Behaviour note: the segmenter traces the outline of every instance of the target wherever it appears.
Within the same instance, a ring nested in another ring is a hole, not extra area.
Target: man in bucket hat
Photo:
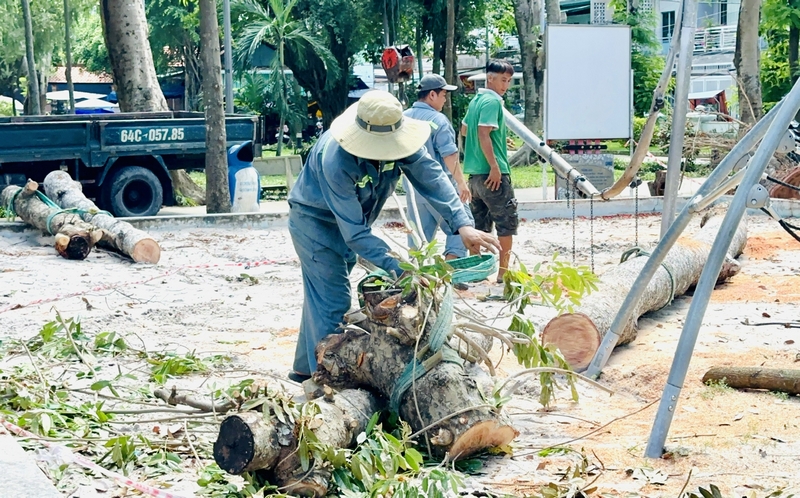
[[[445,105],[448,93],[457,90],[456,86],[447,84],[446,79],[437,74],[430,74],[423,77],[417,85],[418,100],[404,112],[405,116],[429,122],[431,128],[429,137],[425,144],[428,153],[443,166],[450,182],[456,189],[462,202],[466,203],[470,202],[470,192],[459,164],[459,158],[455,132],[451,123],[441,111]],[[421,196],[415,196],[415,203],[408,202],[409,217],[415,224],[418,219],[421,226],[416,228],[421,230],[428,242],[434,238],[438,227],[442,225],[444,230],[444,222],[436,210]],[[464,258],[467,254],[466,248],[458,235],[447,235],[443,253],[446,259]],[[408,179],[404,177],[403,184],[406,191],[410,191]],[[414,247],[413,237],[409,236],[409,246]],[[469,208],[465,206],[468,215],[473,219]]]
[[[335,120],[314,146],[289,197],[289,228],[293,243],[301,263],[304,291],[303,311],[291,379],[302,381],[316,370],[315,348],[319,341],[335,331],[350,307],[351,300],[349,276],[358,255],[397,277],[402,273],[397,260],[389,255],[390,248],[383,240],[373,234],[370,227],[377,218],[385,202],[394,190],[402,170],[420,195],[426,198],[447,223],[449,231],[460,234],[466,248],[477,253],[484,248],[496,252],[499,246],[495,237],[475,229],[452,185],[440,165],[428,155],[423,145],[430,135],[430,123],[404,117],[401,103],[388,92],[375,90],[367,93]]]

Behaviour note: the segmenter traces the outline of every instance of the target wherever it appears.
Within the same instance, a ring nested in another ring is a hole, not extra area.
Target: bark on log
[[[45,178],[44,185],[46,194],[57,204],[63,208],[77,208],[82,210],[81,217],[87,222],[107,231],[111,236],[101,241],[101,245],[108,247],[130,257],[136,262],[157,263],[160,258],[160,247],[156,241],[146,233],[133,227],[128,223],[117,219],[99,210],[95,204],[83,195],[80,183],[76,182],[65,172],[57,170],[48,174]]]
[[[327,492],[330,474],[326,469],[316,468],[310,472],[303,471],[297,449],[297,427],[279,421],[274,414],[266,417],[260,412],[243,412],[228,417],[221,423],[218,439],[214,444],[214,458],[220,468],[232,474],[265,469],[269,469],[270,481],[282,487],[283,492],[295,495],[323,497]],[[328,399],[323,398],[308,402],[317,405],[320,413],[308,423],[319,443],[338,448],[353,447],[356,443],[356,436],[365,430],[370,418],[380,408],[373,394],[357,389],[346,389]]]
[[[399,407],[399,416],[411,425],[415,432],[427,428],[434,457],[443,457],[446,453],[454,460],[466,457],[480,450],[507,444],[519,434],[504,416],[488,406],[475,379],[466,374],[463,364],[443,361],[434,366],[414,383],[402,396]],[[373,309],[368,303],[365,314],[374,317],[358,324],[362,329],[351,328],[340,334],[334,334],[321,341],[317,348],[318,368],[314,375],[316,383],[350,387],[368,387],[387,397],[391,396],[397,381],[415,354],[416,331],[388,332],[407,322],[408,313],[403,304],[392,295]],[[431,312],[421,335],[420,345],[425,345],[432,325],[435,321],[435,313]],[[380,319],[379,327],[373,327],[375,313]],[[393,317],[386,316],[386,309],[393,309]]]
[[[542,344],[555,344],[561,350],[571,367],[578,372],[585,370],[600,345],[602,337],[608,330],[633,284],[647,261],[647,257],[634,257],[610,269],[601,275],[597,290],[586,296],[573,314],[562,314],[549,321],[542,332]],[[635,339],[637,332],[637,319],[646,312],[657,310],[669,304],[671,300],[672,281],[674,278],[674,296],[682,295],[692,286],[696,284],[705,265],[712,245],[723,219],[725,207],[718,207],[704,217],[701,230],[693,236],[681,237],[672,248],[648,285],[633,313],[633,318],[621,332],[617,346],[629,343]],[[728,254],[738,257],[744,249],[747,239],[745,218],[735,232]],[[735,260],[729,258],[723,266],[718,281],[724,280],[738,273],[739,267]]]
[[[763,389],[771,391],[779,391],[794,395],[800,394],[800,370],[790,369],[778,369],[755,367],[713,367],[705,373],[702,379],[704,384],[710,381],[724,382],[729,387],[744,389]]]
[[[12,207],[14,212],[24,221],[45,232],[55,234],[55,247],[59,255],[68,259],[82,260],[86,258],[94,246],[103,238],[110,239],[109,234],[93,225],[83,221],[76,213],[59,213],[59,209],[49,206],[36,195],[39,184],[29,179],[25,187],[11,186],[5,188],[0,195],[0,205]],[[14,205],[10,206],[12,199]]]

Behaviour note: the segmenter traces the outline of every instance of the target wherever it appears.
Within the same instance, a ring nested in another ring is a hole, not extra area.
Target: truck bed
[[[205,122],[203,113],[173,112],[158,113],[128,113],[92,115],[34,116],[0,118],[0,169],[3,163],[25,163],[56,160],[81,159],[87,167],[98,167],[105,164],[109,156],[122,156],[152,154],[203,154],[205,150]],[[233,115],[226,117],[227,146],[256,139],[257,117]]]

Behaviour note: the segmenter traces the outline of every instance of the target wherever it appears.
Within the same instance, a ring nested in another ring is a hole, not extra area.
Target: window
[[[724,26],[727,25],[728,18],[728,7],[727,0],[720,0],[720,25]]]
[[[668,42],[671,40],[675,27],[675,11],[670,11],[666,12],[662,12],[662,42]]]

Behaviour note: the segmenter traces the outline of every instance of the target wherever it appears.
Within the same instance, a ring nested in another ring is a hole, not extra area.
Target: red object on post
[[[382,66],[386,73],[388,81],[392,83],[399,83],[408,81],[413,78],[414,64],[414,54],[408,45],[398,45],[384,49],[381,59]]]

